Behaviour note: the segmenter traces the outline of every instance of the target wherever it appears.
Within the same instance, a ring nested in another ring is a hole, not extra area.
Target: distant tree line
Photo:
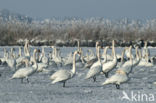
[[[23,39],[36,40],[42,40],[53,41],[60,40],[65,41],[74,39],[87,40],[112,40],[112,39],[124,41],[130,41],[143,40],[152,41],[156,42],[156,19],[148,20],[140,21],[142,20],[130,20],[126,18],[119,20],[110,20],[102,18],[98,18],[80,19],[73,18],[71,19],[66,19],[62,20],[54,19],[48,19],[41,21],[32,21],[31,23],[18,21],[6,21],[0,20],[0,45],[15,45],[19,39]]]

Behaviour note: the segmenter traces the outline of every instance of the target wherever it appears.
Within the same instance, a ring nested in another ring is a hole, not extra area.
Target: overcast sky
[[[19,13],[33,17],[43,18],[60,17],[80,17],[84,18],[93,17],[104,17],[110,19],[119,19],[125,17],[126,17],[134,19],[145,19],[156,18],[156,0],[0,0],[0,9],[6,9]]]

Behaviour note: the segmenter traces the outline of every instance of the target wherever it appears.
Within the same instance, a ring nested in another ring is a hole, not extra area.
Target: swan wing
[[[70,72],[69,71],[62,69],[55,72],[55,73],[51,75],[50,79],[53,80],[62,75],[68,73],[66,72]]]
[[[102,68],[103,72],[107,72],[112,69],[113,69],[114,65],[114,63],[112,62],[106,62],[108,63],[104,63],[102,66]]]
[[[60,74],[56,76],[56,75],[55,73],[55,78],[52,82],[52,84],[56,83],[57,82],[65,81],[71,78],[71,72],[67,71],[68,70],[64,70],[56,74]]]
[[[91,67],[88,72],[86,76],[86,79],[88,79],[94,76],[99,74],[102,70],[102,69],[101,65],[96,65],[98,66]]]
[[[16,78],[25,77],[31,74],[33,70],[33,68],[29,67],[31,68],[22,68],[18,70],[13,74],[12,78]]]
[[[124,75],[116,73],[116,74],[107,79],[106,79],[104,83],[102,83],[102,85],[111,84],[116,83],[114,84],[118,83],[119,84],[124,82],[128,80],[128,79],[127,75]]]

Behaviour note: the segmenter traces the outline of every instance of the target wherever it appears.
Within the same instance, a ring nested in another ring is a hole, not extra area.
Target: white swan
[[[6,60],[6,61],[8,65],[11,69],[12,70],[16,70],[16,62],[15,58],[13,54],[13,48],[11,48],[10,57],[11,58],[7,57]]]
[[[149,58],[147,54],[144,60],[144,58],[141,59],[138,65],[139,66],[151,67],[155,65],[154,64],[148,61],[148,57]]]
[[[7,53],[6,49],[4,47],[3,53],[3,57],[1,58],[0,59],[2,65],[6,63]]]
[[[84,58],[86,62],[87,60],[87,62],[96,58],[95,54],[94,53],[91,49],[89,49],[87,50],[88,54],[87,52],[85,57]]]
[[[105,49],[104,47],[104,51],[101,58],[105,58],[103,59],[107,58],[107,61],[113,60],[113,57],[108,54],[107,53],[107,49],[110,47],[108,46],[107,45]],[[112,53],[113,55],[113,50]]]
[[[62,64],[62,59],[60,55],[60,49],[59,49],[54,46],[52,46],[53,50],[53,56],[52,54],[53,58],[52,56],[54,62],[57,64]]]
[[[138,46],[134,49],[136,49],[136,57],[133,61],[133,67],[137,66],[139,63],[141,59],[141,52],[142,51],[138,50]]]
[[[142,58],[146,59],[146,55],[150,56],[150,52],[148,48],[147,47],[147,42],[145,42],[144,47],[142,51]]]
[[[79,59],[80,60],[76,61],[76,67],[79,68],[83,68],[84,66],[85,61],[84,61],[83,57],[83,53],[82,48],[79,48],[80,56],[79,55]]]
[[[153,63],[149,62],[149,57],[150,53],[147,47],[147,42],[145,42],[145,46],[142,52],[142,58],[139,63],[138,66],[141,66],[150,67],[154,66],[153,62],[151,62]]]
[[[105,75],[107,78],[108,76],[109,71],[110,71],[114,68],[116,67],[117,63],[117,59],[114,45],[115,45],[114,39],[112,42],[112,51],[113,55],[112,53],[113,57],[113,61],[109,61],[103,64],[102,67],[102,71]]]
[[[24,53],[26,57],[30,57],[30,56],[29,43],[29,42],[30,41],[26,40],[24,48]]]
[[[96,42],[96,47],[95,45],[96,50],[96,56],[94,56],[94,52],[93,54],[92,50],[90,50],[92,55],[87,57],[90,59],[84,61],[87,61],[84,67],[85,68],[90,68],[97,60],[98,53],[97,52],[98,52],[98,48],[99,42]]]
[[[49,66],[48,65],[47,63],[37,63],[38,67],[36,70],[38,72],[49,71],[45,69]],[[38,52],[40,52],[38,49],[35,53],[34,51],[32,58],[31,56],[31,61],[34,61],[34,58],[36,62],[37,60],[36,56]],[[44,51],[43,50],[43,52],[44,52]]]
[[[74,77],[76,72],[76,68],[75,64],[76,54],[80,54],[79,53],[78,51],[75,51],[73,57],[73,66],[72,70],[66,70],[64,69],[56,71],[53,75],[52,73],[52,76],[49,78],[52,80],[52,84],[54,84],[58,82],[63,82],[63,87],[65,87],[65,82],[69,79],[70,79]]]
[[[102,83],[102,85],[113,84],[115,84],[117,89],[120,89],[120,84],[126,82],[128,79],[128,77],[125,72],[121,70],[117,70],[115,74],[110,77],[111,78],[106,79],[104,83]]]
[[[90,68],[85,78],[86,79],[93,78],[94,82],[96,81],[96,76],[99,75],[102,70],[102,66],[100,58],[100,46],[98,46],[97,51],[98,61],[93,64]]]
[[[118,70],[121,70],[128,74],[131,72],[133,66],[132,53],[131,54],[132,50],[132,46],[130,46],[129,49],[130,56],[130,60],[126,61]]]
[[[29,82],[28,77],[29,76],[31,75],[37,70],[38,66],[36,62],[36,60],[34,57],[34,63],[33,67],[28,67],[22,68],[16,71],[10,79],[21,79],[21,82],[23,82],[23,79],[26,78],[27,80],[27,82]],[[25,59],[28,61],[25,61],[26,63],[27,66],[29,61],[28,60],[28,59]],[[35,49],[34,52],[35,54],[37,51],[37,49]]]
[[[20,46],[19,48],[19,52],[18,56],[20,56],[16,59],[16,63],[19,64],[20,64],[21,61],[25,59],[22,55],[22,51]]]
[[[41,63],[49,64],[49,59],[50,58],[46,57],[44,47],[42,47],[42,56],[43,56],[41,60],[43,62]]]
[[[122,66],[126,61],[124,57],[125,53],[125,50],[127,49],[124,48],[121,55],[121,60],[120,64],[119,62],[117,66],[118,68]]]
[[[31,61],[30,58],[31,60],[29,47],[29,42],[30,41],[26,40],[24,48],[24,56],[22,56],[22,51],[20,46],[19,49],[19,58],[16,59],[17,67],[20,67],[21,65],[22,60],[27,59]],[[32,60],[33,62],[33,59]]]
[[[132,60],[134,58],[132,54],[131,56],[130,50],[129,52],[129,47],[126,47],[125,54],[128,59],[130,59],[132,57]]]

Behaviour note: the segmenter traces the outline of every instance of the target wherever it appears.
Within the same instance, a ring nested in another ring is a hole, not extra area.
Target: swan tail
[[[62,80],[60,79],[56,79],[54,80],[50,83],[54,84]]]
[[[12,77],[7,80],[10,80],[15,79]]]
[[[41,71],[47,73],[51,72],[51,70],[45,69],[44,69]]]
[[[92,76],[88,75],[84,78],[87,79],[92,78],[90,77]]]
[[[108,79],[103,83],[102,84],[102,85],[106,85],[111,83],[112,82]]]

